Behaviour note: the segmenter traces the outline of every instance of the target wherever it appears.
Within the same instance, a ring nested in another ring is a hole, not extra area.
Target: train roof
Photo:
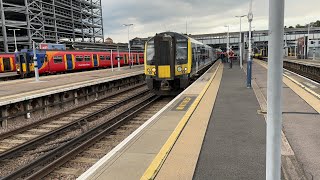
[[[191,42],[196,44],[203,45],[207,48],[211,48],[212,50],[212,47],[205,44],[190,37],[184,34],[176,32],[166,31],[167,32],[158,33],[155,35],[162,34],[167,34],[173,36],[179,36],[183,37],[187,39],[190,39]],[[154,35],[153,37],[152,37],[147,41],[149,41],[155,37]]]

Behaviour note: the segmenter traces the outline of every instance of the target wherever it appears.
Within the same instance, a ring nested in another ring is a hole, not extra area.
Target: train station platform
[[[217,62],[211,69],[187,89],[120,144],[77,179],[177,179],[239,179],[239,177],[247,179],[263,179],[265,175],[265,133],[266,125],[262,115],[257,113],[260,107],[252,89],[247,89],[245,82],[245,73],[239,68],[228,69],[228,66]]]
[[[105,69],[89,71],[63,74],[46,76],[40,76],[40,81],[36,83],[34,78],[21,79],[3,82],[0,82],[1,89],[0,92],[0,106],[35,98],[48,95],[66,91],[83,87],[101,83],[109,81],[114,79],[118,79],[135,75],[143,74],[144,65],[136,65],[131,69],[128,67],[121,67],[120,72],[115,67],[113,72],[111,69]]]

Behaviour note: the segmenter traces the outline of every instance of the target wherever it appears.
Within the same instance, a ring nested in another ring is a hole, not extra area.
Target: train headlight
[[[154,68],[152,68],[152,72],[154,72],[155,74],[156,70],[155,68]]]
[[[178,72],[181,72],[182,71],[182,67],[180,65],[177,69]]]
[[[149,72],[151,72],[151,69],[149,68],[146,70]]]
[[[187,71],[188,69],[189,68],[185,67],[184,70]]]

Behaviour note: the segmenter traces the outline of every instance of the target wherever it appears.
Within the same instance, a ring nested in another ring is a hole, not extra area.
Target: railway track
[[[117,109],[129,108],[128,105],[134,103],[140,98],[150,95],[150,94],[144,85],[140,85],[133,90],[132,88],[123,90],[122,92],[104,100],[99,100],[99,102],[91,103],[86,107],[80,107],[75,110],[68,111],[56,116],[42,120],[44,121],[14,130],[5,134],[1,135],[1,146],[5,146],[2,143],[12,141],[16,138],[22,137],[21,134],[25,135],[26,139],[21,143],[16,145],[1,153],[0,156],[0,177],[5,175],[26,162],[32,160],[26,156],[28,155],[37,157],[40,154],[52,151],[61,145],[71,140],[80,134],[82,134],[98,124],[93,123],[102,116],[110,114],[118,114]],[[37,130],[41,133],[37,136],[26,136],[26,133],[34,132],[32,131]],[[68,139],[63,137],[67,135],[66,134],[71,132]],[[128,91],[130,91],[132,95],[127,95]],[[53,125],[55,126],[47,126],[49,125]]]
[[[71,139],[60,145],[56,148],[40,156],[34,160],[27,163],[4,177],[3,179],[15,179],[19,178],[28,179],[41,179],[45,177],[49,179],[55,176],[61,177],[58,172],[63,172],[63,167],[64,165],[76,162],[89,162],[93,164],[98,158],[102,156],[101,152],[103,152],[104,143],[109,144],[108,148],[104,148],[105,154],[124,138],[137,128],[169,101],[167,100],[164,102],[158,102],[158,104],[154,104],[160,97],[149,93],[148,95],[142,96],[139,102],[130,103],[130,108],[126,108],[115,114],[110,118],[108,118],[98,125],[82,133],[78,136]],[[91,156],[87,157],[84,155],[91,151]],[[89,158],[93,156],[97,158]],[[114,138],[115,135],[119,138]],[[96,148],[101,146],[101,149]],[[91,166],[84,166],[88,168]],[[74,177],[70,179],[76,178]]]

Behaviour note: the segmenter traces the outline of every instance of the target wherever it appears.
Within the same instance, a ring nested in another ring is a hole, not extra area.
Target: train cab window
[[[150,40],[147,44],[147,53],[146,51],[147,57],[147,65],[154,65],[155,61],[155,51],[154,44],[154,40]]]
[[[54,63],[58,64],[56,63],[62,63],[63,61],[62,56],[54,56],[53,59],[54,59]]]
[[[76,61],[79,62],[83,61],[83,56],[76,56]]]
[[[106,56],[106,60],[111,60],[111,57],[110,56]]]
[[[100,60],[105,60],[105,56],[100,56]]]
[[[176,46],[176,64],[186,64],[188,59],[188,51],[187,46],[188,44],[186,40],[184,39],[177,39]]]
[[[91,61],[91,57],[89,56],[85,56],[85,58],[84,58],[86,62],[87,62]]]

